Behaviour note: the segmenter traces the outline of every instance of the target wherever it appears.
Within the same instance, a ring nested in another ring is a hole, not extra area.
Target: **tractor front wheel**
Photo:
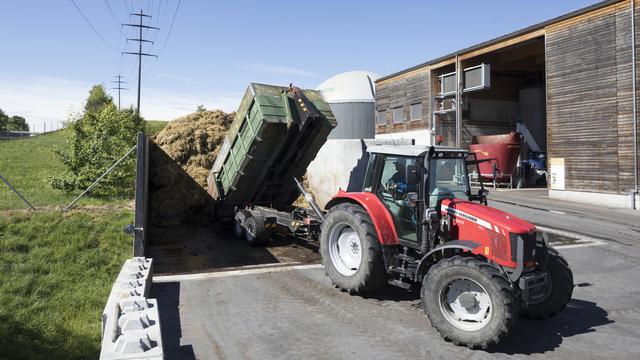
[[[573,281],[573,274],[566,260],[553,248],[549,248],[546,267],[549,281],[548,288],[543,297],[528,305],[522,312],[523,317],[542,319],[553,316],[557,314],[564,309],[571,298],[574,286]]]
[[[335,285],[339,288],[350,293],[365,293],[374,291],[387,284],[387,279],[381,247],[373,222],[367,212],[359,206],[353,204],[337,205],[330,210],[323,223],[320,238],[320,252],[327,274]]]
[[[498,343],[503,336],[509,333],[514,325],[517,318],[517,307],[514,295],[508,279],[500,269],[493,265],[479,259],[468,257],[454,256],[442,260],[432,267],[424,277],[421,292],[423,303],[423,308],[433,326],[445,340],[472,348],[481,348],[485,349],[490,345]]]

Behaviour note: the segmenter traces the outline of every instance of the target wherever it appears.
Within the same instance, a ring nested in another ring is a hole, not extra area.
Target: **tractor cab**
[[[432,147],[408,145],[406,146],[375,146],[368,148],[370,156],[364,182],[363,191],[373,193],[378,197],[392,215],[399,240],[403,245],[415,248],[420,248],[422,235],[427,235],[419,225],[425,220],[439,216],[439,210],[443,200],[477,201],[486,204],[486,191],[480,181],[480,189],[474,194],[470,186],[469,175],[469,167],[477,172],[477,161],[474,154],[461,149],[450,147]]]

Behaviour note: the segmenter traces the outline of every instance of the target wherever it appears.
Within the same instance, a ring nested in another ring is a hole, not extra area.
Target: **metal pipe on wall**
[[[638,194],[639,187],[638,178],[638,168],[637,125],[637,99],[636,84],[637,80],[636,73],[636,53],[635,30],[635,4],[634,0],[630,0],[631,36],[632,62],[632,92],[633,114],[633,141],[634,175],[634,182],[635,188],[632,195],[635,201],[635,195]],[[634,208],[638,208],[638,204],[634,204]]]
[[[460,60],[458,55],[456,53],[455,60],[456,82],[455,110],[456,118],[456,136],[455,143],[456,147],[461,147],[462,135],[462,115],[461,100],[462,78],[462,72]]]

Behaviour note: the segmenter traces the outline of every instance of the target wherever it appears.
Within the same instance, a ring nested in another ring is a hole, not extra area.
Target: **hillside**
[[[53,153],[53,149],[65,149],[67,145],[65,140],[64,129],[28,138],[0,141],[0,174],[6,179],[32,203],[36,208],[54,208],[64,206],[73,200],[77,194],[67,194],[60,190],[52,189],[49,185],[49,177],[65,175],[66,169],[57,156]],[[24,209],[28,207],[4,184],[0,182],[0,210]],[[119,204],[126,202],[126,200],[85,197],[81,201],[81,205],[92,205]],[[167,122],[163,121],[147,121],[147,133],[152,135],[160,131],[166,126]]]
[[[49,186],[48,177],[65,175],[66,169],[52,150],[66,148],[65,134],[62,130],[24,139],[0,141],[0,174],[11,182],[39,210],[35,212],[21,210],[27,207],[5,184],[0,183],[0,265],[4,272],[0,279],[0,358],[61,359],[79,359],[98,358],[100,349],[100,314],[115,278],[125,259],[131,256],[131,238],[122,231],[125,225],[133,222],[133,211],[127,208],[128,199],[110,199],[86,197],[79,202],[79,209],[64,213],[58,210],[70,202],[77,194],[66,194]],[[165,127],[167,122],[153,121],[148,124],[148,133],[155,134]]]

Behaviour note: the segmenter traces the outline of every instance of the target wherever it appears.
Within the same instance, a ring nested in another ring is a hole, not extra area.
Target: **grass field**
[[[150,135],[154,135],[161,131],[166,125],[167,125],[168,121],[156,120],[147,120],[146,123],[146,133]]]
[[[65,175],[66,170],[51,149],[67,147],[63,130],[23,139],[0,141],[0,174],[12,183],[39,210],[35,211],[15,210],[28,208],[0,181],[0,359],[97,359],[100,351],[100,316],[111,288],[122,265],[132,252],[131,237],[123,233],[123,226],[133,222],[133,211],[125,209],[131,199],[114,199],[85,197],[78,204],[78,210],[64,213],[59,210],[76,196],[52,189],[48,183],[48,177]],[[161,130],[167,122],[150,121],[146,132],[153,134]]]
[[[81,191],[73,194],[67,194],[60,190],[52,189],[49,185],[49,177],[63,176],[67,171],[52,150],[56,148],[66,149],[65,130],[61,130],[23,139],[0,141],[0,174],[12,184],[30,202],[37,208],[50,207],[62,207],[72,201]],[[29,208],[4,184],[0,183],[0,210]],[[123,205],[128,199],[102,198],[97,198],[86,196],[80,200],[79,205],[98,205],[119,203]],[[164,121],[147,121],[147,133],[154,134],[160,131],[168,123]]]
[[[94,359],[98,357],[100,345],[100,315],[117,274],[125,259],[131,256],[131,239],[121,229],[133,220],[130,211],[94,211],[90,213],[86,211],[75,211],[64,214],[58,211],[36,212],[1,212],[0,217],[0,338],[0,358],[57,359]]]

